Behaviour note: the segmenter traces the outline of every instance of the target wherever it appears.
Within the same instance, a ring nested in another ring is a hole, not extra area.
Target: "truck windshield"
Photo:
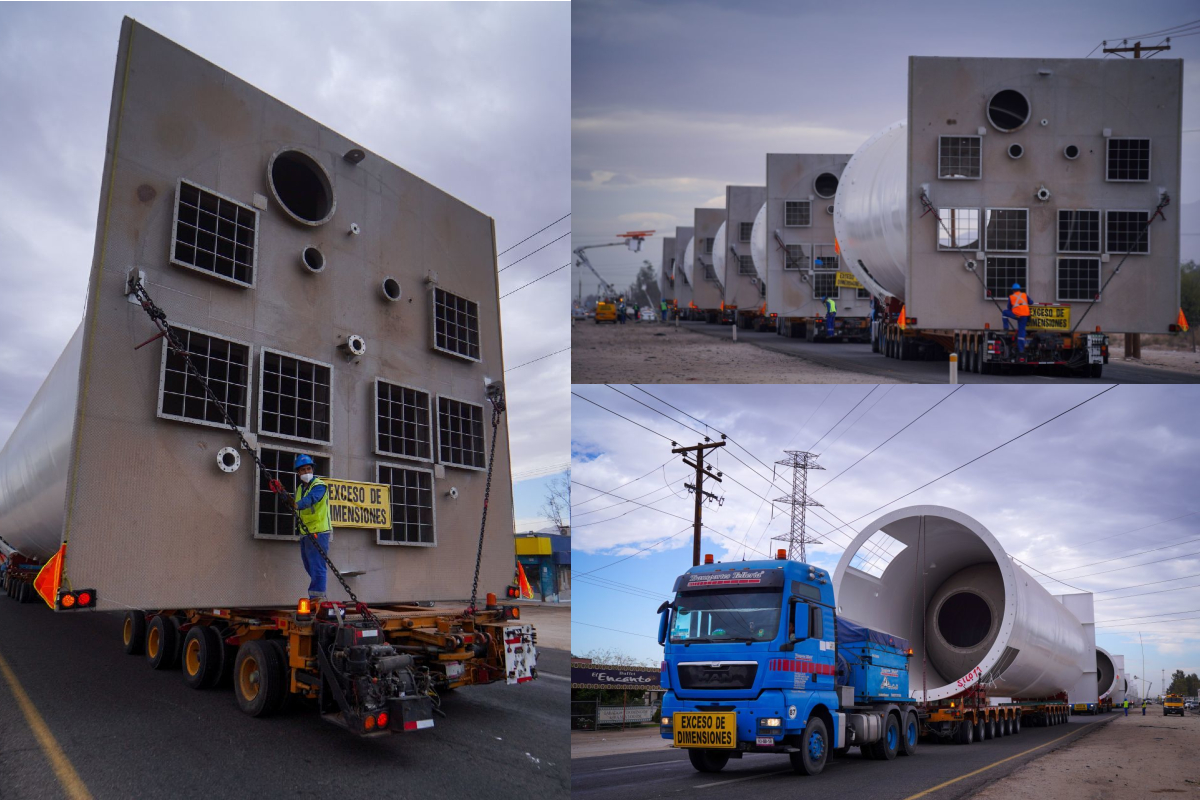
[[[731,641],[768,641],[776,636],[781,618],[782,593],[780,589],[745,589],[733,591],[716,590],[680,593],[677,597],[672,615],[670,642],[675,643]]]

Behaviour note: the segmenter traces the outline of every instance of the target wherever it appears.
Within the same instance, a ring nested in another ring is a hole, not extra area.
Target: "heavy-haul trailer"
[[[690,266],[692,318],[710,323],[717,323],[722,321],[724,288],[722,282],[722,275],[717,272],[714,255],[718,235],[726,222],[726,209],[696,208],[694,214],[693,238],[685,256],[693,261]]]
[[[509,609],[480,599],[513,575],[510,466],[504,410],[503,375],[494,224],[490,218],[128,18],[121,27],[96,238],[83,320],[0,452],[0,536],[5,588],[59,612],[120,611],[126,648],[144,646],[155,667],[183,664],[185,677],[199,687],[233,676],[250,713],[268,714],[289,693],[315,697],[323,714],[360,734],[418,715],[434,691],[501,681],[524,682],[536,676],[535,634]],[[316,548],[330,571],[330,601],[295,600],[308,582],[299,546],[311,533],[294,510],[295,457],[307,456],[329,488],[333,544]]]
[[[721,565],[710,556],[675,580],[675,599],[661,605],[658,641],[664,648],[661,736],[687,751],[693,768],[702,772],[718,772],[732,759],[760,753],[788,754],[797,774],[819,775],[830,757],[858,746],[867,757],[883,760],[916,753],[922,714],[909,692],[911,647],[901,638],[851,622],[838,614],[829,574],[819,568],[786,559],[786,550],[779,550],[777,559]]]
[[[1169,333],[1180,330],[1179,218],[1168,208],[1180,185],[1182,61],[912,57],[909,61],[908,116],[874,135],[856,151],[843,173],[833,214],[837,240],[849,267],[880,303],[892,306],[873,325],[873,350],[898,359],[935,359],[957,354],[960,367],[976,373],[1047,367],[1099,378],[1108,359],[1108,332]],[[1016,332],[1004,333],[1003,316],[1014,283],[1032,301],[1027,345],[1022,352]]]

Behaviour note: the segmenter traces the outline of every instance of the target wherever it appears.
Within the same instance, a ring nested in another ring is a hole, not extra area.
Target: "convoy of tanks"
[[[972,372],[995,372],[1021,366],[1049,366],[1098,378],[1108,360],[1108,333],[1168,333],[1180,330],[1179,218],[1167,209],[1179,189],[1181,168],[1182,61],[911,57],[907,118],[881,129],[851,155],[767,154],[764,201],[754,215],[738,187],[727,187],[727,210],[696,209],[694,226],[676,228],[673,260],[664,252],[659,290],[682,318],[727,323],[811,340],[870,341],[874,351],[899,359],[939,359],[956,353],[961,367]],[[1008,332],[1002,315],[1014,284],[1031,298],[1026,342]],[[713,257],[710,217],[724,214],[725,248]],[[827,335],[825,297],[837,307],[834,335]]]

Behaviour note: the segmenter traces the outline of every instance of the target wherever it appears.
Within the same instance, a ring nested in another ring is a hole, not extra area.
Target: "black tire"
[[[920,725],[917,716],[913,713],[905,714],[905,720],[901,730],[899,755],[910,756],[915,755],[920,732]]]
[[[1103,364],[1091,364],[1088,368],[1088,377],[1098,379],[1102,377],[1103,369]]]
[[[173,668],[177,664],[179,647],[177,627],[173,619],[156,614],[150,621],[147,628],[145,651],[149,663],[152,669],[159,670],[165,670]]]
[[[146,620],[144,612],[137,610],[126,613],[123,625],[123,642],[124,652],[129,655],[141,655],[144,651],[146,635]]]
[[[1015,735],[1020,733],[1021,727],[1021,714],[1015,714],[1013,720],[1012,733]]]
[[[40,597],[31,582],[22,582],[23,592],[20,602],[25,603],[32,603]]]
[[[278,649],[269,642],[260,639],[247,642],[239,647],[234,668],[234,692],[239,708],[248,715],[253,717],[268,716],[278,709],[286,689],[286,674],[280,661]]]
[[[268,642],[276,649],[279,658],[284,679],[284,689],[276,706],[269,712],[273,714],[283,711],[287,706],[288,701],[291,696],[289,689],[290,679],[290,669],[288,661],[288,653],[286,641],[282,639],[272,639]]]
[[[899,722],[895,715],[889,714],[885,719],[882,733],[879,740],[868,745],[871,757],[877,760],[893,760],[897,754],[900,742],[900,727]]]
[[[976,721],[975,730],[975,741],[982,742],[986,740],[987,726],[985,720],[981,719]]]
[[[237,647],[224,642],[225,634],[222,630],[217,632],[222,641],[221,651],[221,665],[219,675],[215,686],[218,688],[228,688],[232,686],[232,681],[237,653]]]
[[[977,355],[978,364],[979,364],[978,372],[985,375],[993,372],[992,365],[985,361],[986,343],[984,338],[980,337],[978,344]]]
[[[824,722],[821,718],[814,716],[809,719],[805,729],[800,738],[799,752],[790,753],[789,758],[795,773],[804,775],[813,776],[820,774],[828,761],[829,749],[828,733]]]
[[[184,641],[181,661],[185,682],[192,688],[198,690],[212,688],[220,676],[222,642],[216,631],[207,626],[195,625],[188,631]]]
[[[959,744],[972,744],[975,740],[975,733],[976,725],[970,720],[963,720],[959,725],[955,735],[955,741]]]
[[[998,732],[1000,737],[1007,737],[1011,732],[1011,720],[1005,716],[998,722]]]
[[[720,772],[728,763],[729,755],[718,751],[694,749],[690,749],[688,753],[690,761],[695,770],[704,773],[711,773]]]

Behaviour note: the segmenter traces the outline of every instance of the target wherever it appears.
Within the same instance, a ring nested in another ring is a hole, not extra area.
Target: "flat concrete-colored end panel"
[[[723,285],[724,291],[723,300],[726,307],[735,307],[739,314],[756,314],[764,302],[765,273],[759,273],[753,261],[753,228],[757,215],[763,208],[766,198],[765,186],[726,186],[726,200],[725,247],[722,253],[724,260]],[[743,229],[750,235],[743,236]]]
[[[720,275],[716,273],[712,254],[707,251],[707,240],[716,238],[719,229],[726,219],[725,209],[697,208],[694,212],[694,237],[692,259],[692,300],[698,309],[705,311],[716,311],[720,309],[723,293]]]
[[[675,299],[674,288],[675,275],[674,275],[675,241],[674,237],[664,237],[663,242],[659,284],[661,297],[669,302]]]
[[[675,227],[675,249],[674,253],[675,263],[675,297],[679,308],[690,308],[693,301],[693,291],[691,269],[691,259],[687,252],[692,243],[694,227]]]
[[[996,695],[1023,698],[1045,698],[1074,688],[1083,672],[1080,665],[1092,652],[1080,622],[1006,555],[998,541],[981,523],[958,511],[939,506],[915,506],[886,514],[863,529],[840,558],[834,577],[840,612],[852,620],[910,639],[916,652],[928,656],[923,691],[919,662],[914,661],[913,697],[933,700],[953,697],[984,680]]]
[[[259,446],[326,456],[333,477],[374,482],[378,461],[428,469],[429,463],[377,454],[374,388],[377,378],[426,392],[431,406],[431,451],[444,471],[425,498],[435,515],[435,545],[380,546],[373,530],[335,529],[331,556],[340,569],[362,573],[348,580],[361,599],[373,602],[469,597],[486,473],[443,463],[436,440],[439,396],[482,406],[485,455],[491,436],[484,381],[503,377],[493,229],[490,218],[371,152],[357,165],[341,157],[356,144],[141,25],[127,20],[122,30],[97,235],[83,330],[77,440],[66,490],[67,573],[73,585],[96,587],[101,609],[291,605],[307,588],[296,542],[255,539],[256,474],[247,452],[234,474],[217,469],[216,453],[237,439],[220,427],[160,417],[163,347],[132,348],[156,331],[145,313],[124,296],[125,270],[142,269],[148,291],[175,324],[251,346],[246,430],[259,435]],[[227,203],[256,212],[251,276],[238,283],[172,261],[182,180]],[[264,427],[260,397],[265,349],[331,366],[327,440],[300,442]],[[302,224],[284,212],[266,172],[272,157],[289,148],[301,152],[328,176],[332,217],[322,225]],[[511,580],[511,486],[507,429],[501,424],[479,589],[497,591]],[[464,357],[434,350],[435,288],[474,305],[478,328],[477,350]],[[352,334],[363,337],[367,352],[349,360],[339,346]],[[301,260],[307,246],[323,253],[325,267],[316,273]],[[397,302],[383,295],[384,278],[393,278],[402,292]],[[331,576],[330,596],[344,596]]]
[[[761,269],[766,281],[766,313],[776,315],[783,321],[824,316],[825,309],[820,296],[814,292],[814,261],[821,258],[825,272],[832,272],[828,265],[836,263],[837,271],[850,271],[843,258],[835,253],[835,214],[831,213],[842,194],[849,154],[774,154],[767,154],[765,217],[763,236],[765,268]],[[870,297],[860,297],[857,290],[831,287],[840,316],[866,316],[870,309]],[[785,247],[792,249],[793,257],[790,261]]]
[[[1104,223],[1108,211],[1154,211],[1164,189],[1176,208],[1180,199],[1182,105],[1182,60],[1166,59],[1020,59],[911,57],[910,68],[907,217],[911,268],[905,292],[908,317],[917,317],[922,328],[979,329],[985,323],[1000,325],[999,310],[986,298],[982,282],[964,267],[962,253],[938,249],[938,222],[917,202],[922,186],[927,184],[934,207],[973,209],[1029,209],[1027,251],[1002,252],[988,241],[985,220],[982,251],[996,257],[1026,259],[1028,292],[1033,302],[1069,302],[1073,324],[1090,307],[1084,329],[1165,333],[1178,314],[1180,219],[1170,208],[1148,228],[1149,253],[1129,255],[1119,275],[1110,282],[1100,302],[1092,304],[1062,290],[1058,280],[1058,258],[1100,258],[1099,283],[1111,277],[1125,251],[1108,253]],[[1058,215],[1061,210],[1100,210],[1100,253],[1059,253]],[[1108,143],[1125,137],[1149,139],[1149,180],[1106,180]],[[939,178],[939,137],[968,137],[979,146],[978,170],[942,170],[965,177]],[[1005,91],[1018,102],[1011,130],[1002,130],[988,116],[989,101]],[[1012,145],[1020,147],[1018,158],[1009,153]],[[1007,290],[997,299],[1004,306]],[[1018,262],[993,262],[1006,267]],[[987,265],[979,263],[979,278]]]

